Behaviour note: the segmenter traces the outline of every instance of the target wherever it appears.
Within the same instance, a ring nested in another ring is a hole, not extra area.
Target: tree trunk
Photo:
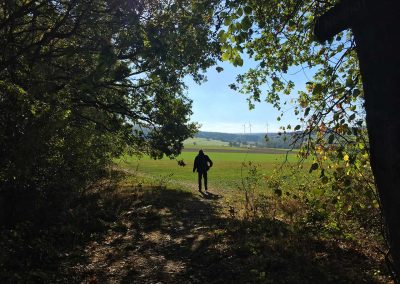
[[[354,33],[364,89],[367,124],[370,144],[370,153],[371,165],[377,186],[382,208],[382,212],[387,230],[387,235],[397,281],[400,284],[400,24],[400,0],[342,0],[318,19],[315,26],[315,35],[320,42],[325,41],[344,29],[351,28]]]
[[[377,186],[382,207],[382,211],[387,230],[389,245],[397,280],[399,282],[400,272],[400,71],[400,29],[399,25],[400,15],[400,1],[375,1],[376,4],[370,6],[362,21],[351,25],[355,37],[363,84],[365,97],[366,117],[370,143],[371,165]]]

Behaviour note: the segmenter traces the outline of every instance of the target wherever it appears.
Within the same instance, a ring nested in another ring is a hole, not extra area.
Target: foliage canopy
[[[294,114],[299,117],[299,124],[283,126],[282,131],[298,131],[297,142],[302,142],[305,147],[301,154],[305,158],[312,154],[316,161],[309,171],[321,170],[321,178],[326,179],[323,161],[334,152],[339,160],[343,160],[357,172],[371,172],[368,160],[369,146],[365,128],[364,95],[353,35],[349,30],[340,33],[328,43],[322,45],[316,41],[313,32],[316,19],[339,1],[262,1],[240,0],[238,1],[228,1],[226,9],[221,15],[225,28],[219,31],[218,36],[221,43],[222,60],[227,60],[236,65],[242,65],[243,61],[241,57],[245,56],[256,62],[255,67],[237,77],[237,82],[231,85],[232,88],[249,95],[248,99],[250,108],[255,107],[255,103],[264,100],[282,112],[278,118],[279,122],[287,109],[284,97],[292,93],[295,85],[289,76],[303,71],[307,76],[313,74],[305,86],[295,86],[300,89],[293,107]],[[366,179],[368,185],[373,187],[373,180]]]
[[[214,63],[218,46],[212,28],[215,3],[211,1],[126,1],[122,0],[108,1],[59,1],[5,1],[0,6],[0,127],[0,189],[1,193],[34,189],[41,192],[51,189],[81,188],[97,178],[99,172],[116,156],[120,155],[128,144],[134,153],[147,153],[156,158],[166,155],[172,158],[180,153],[183,140],[191,136],[197,130],[197,125],[188,121],[191,111],[191,102],[185,95],[184,76],[191,75],[198,83],[204,79],[200,72]]]

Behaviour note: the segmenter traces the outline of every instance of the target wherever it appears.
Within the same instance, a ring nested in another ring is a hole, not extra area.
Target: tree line
[[[225,142],[228,142],[230,146],[251,145],[257,147],[278,148],[287,149],[294,148],[298,149],[301,145],[295,141],[295,133],[268,133],[238,134],[228,133],[212,132],[200,131],[194,135],[196,136],[194,137],[218,140]]]

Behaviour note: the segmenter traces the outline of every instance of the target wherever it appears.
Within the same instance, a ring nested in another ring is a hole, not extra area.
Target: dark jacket
[[[194,161],[193,173],[197,168],[197,171],[200,173],[206,172],[208,171],[211,166],[212,168],[213,163],[207,155],[199,155],[201,154],[197,155]]]

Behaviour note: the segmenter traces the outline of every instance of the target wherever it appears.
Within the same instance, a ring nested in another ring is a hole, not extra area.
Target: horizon
[[[258,132],[246,133],[234,132],[236,133],[230,132],[213,131],[209,131],[199,130],[195,135],[200,132],[213,133],[229,134],[240,135],[260,135],[273,134],[277,134],[280,132],[267,132],[269,133],[263,132]],[[293,133],[297,131],[289,131],[291,132],[286,131],[286,134]]]

